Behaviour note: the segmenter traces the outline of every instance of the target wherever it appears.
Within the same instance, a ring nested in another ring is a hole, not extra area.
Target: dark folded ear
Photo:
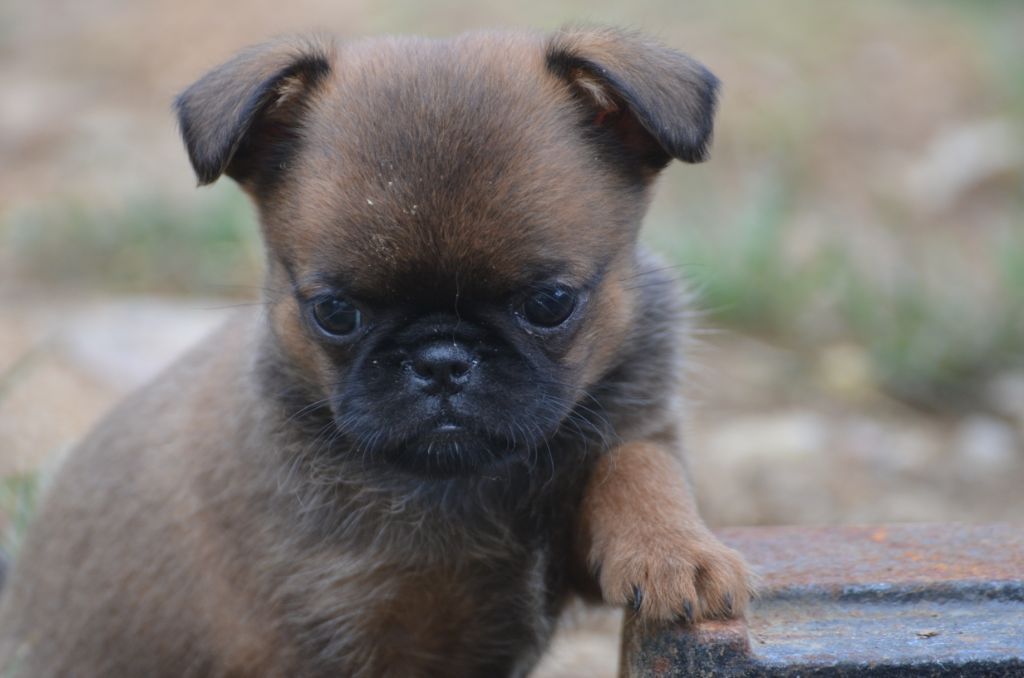
[[[309,95],[330,71],[333,57],[333,45],[326,39],[288,38],[248,48],[208,73],[180,94],[175,101],[181,132],[200,185],[209,184],[224,173],[243,184],[259,181],[283,163],[297,138],[297,129],[308,104]]]
[[[548,43],[546,57],[548,68],[571,85],[587,105],[592,126],[612,133],[631,155],[645,165],[660,169],[672,158],[695,164],[706,159],[711,138],[719,81],[709,70],[686,55],[663,46],[637,33],[608,28],[565,28],[551,36]]]

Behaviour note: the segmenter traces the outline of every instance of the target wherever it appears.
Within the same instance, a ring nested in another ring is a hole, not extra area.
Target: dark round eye
[[[344,336],[352,333],[361,326],[362,318],[359,309],[345,299],[337,297],[326,297],[314,303],[312,309],[314,318],[321,329],[331,335]]]
[[[565,322],[571,315],[576,306],[577,296],[575,291],[565,286],[557,285],[536,291],[526,299],[523,305],[523,315],[531,324],[543,327],[555,327]]]

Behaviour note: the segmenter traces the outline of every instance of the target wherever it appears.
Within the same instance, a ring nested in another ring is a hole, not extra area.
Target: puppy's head
[[[549,36],[477,33],[446,41],[389,39],[337,45],[327,40],[285,40],[247,50],[186,89],[176,103],[184,139],[201,184],[227,173],[251,195],[259,208],[269,262],[270,318],[273,337],[294,378],[306,385],[307,400],[329,407],[336,434],[362,459],[384,460],[417,472],[448,475],[468,472],[529,452],[556,433],[593,383],[615,364],[616,354],[635,328],[633,292],[628,288],[634,245],[651,181],[672,157],[695,163],[704,158],[710,137],[717,82],[707,70],[687,57],[629,33],[605,29],[568,29]]]

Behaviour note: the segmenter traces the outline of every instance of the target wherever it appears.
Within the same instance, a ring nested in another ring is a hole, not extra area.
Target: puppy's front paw
[[[683,620],[692,623],[703,619],[742,616],[751,595],[751,580],[742,557],[703,529],[690,535],[683,531],[652,535],[641,529],[627,537],[612,538],[600,550],[604,553],[591,553],[591,563],[598,568],[600,588],[607,603],[630,605],[642,618],[654,620]]]

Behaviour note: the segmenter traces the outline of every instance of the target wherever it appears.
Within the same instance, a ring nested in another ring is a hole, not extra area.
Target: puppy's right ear
[[[326,39],[301,39],[289,38],[248,48],[201,78],[177,97],[175,104],[181,132],[200,185],[210,184],[225,173],[244,186],[260,183],[274,176],[295,146],[302,117],[308,107],[309,96],[330,72],[334,54],[332,43]]]
[[[548,69],[572,85],[589,112],[587,127],[592,131],[602,130],[618,141],[619,147],[648,167],[660,171],[672,157],[689,163],[703,162],[707,156],[712,133],[719,81],[708,69],[688,56],[663,46],[639,33],[604,27],[567,27],[553,34],[548,40],[546,57]]]

